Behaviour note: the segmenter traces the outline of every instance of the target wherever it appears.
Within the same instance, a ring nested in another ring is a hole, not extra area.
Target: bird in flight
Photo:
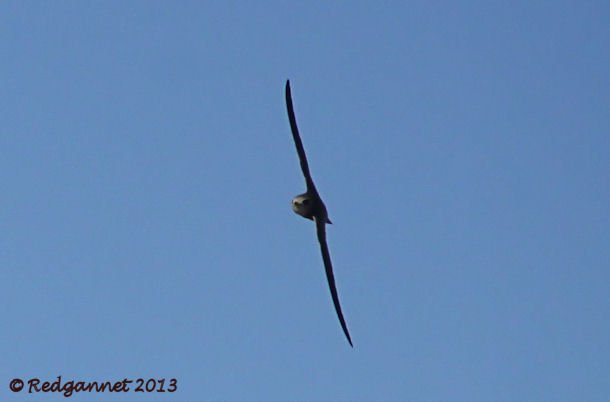
[[[293,198],[292,203],[292,207],[294,212],[303,217],[314,221],[316,225],[317,236],[319,242],[328,282],[334,306],[343,331],[351,347],[353,347],[351,339],[341,308],[334,278],[331,259],[326,239],[326,224],[331,224],[326,208],[316,188],[311,176],[304,148],[299,133],[296,121],[291,94],[290,81],[287,79],[285,91],[287,110],[293,138],[299,158],[302,171],[305,179],[307,191]]]

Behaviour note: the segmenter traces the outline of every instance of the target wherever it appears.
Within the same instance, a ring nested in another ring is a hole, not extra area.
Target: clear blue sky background
[[[11,394],[7,385],[12,378],[103,380],[144,377],[179,379],[176,394],[76,395],[72,400],[212,401],[608,401],[610,388],[610,6],[604,1],[434,2],[222,2],[82,1],[40,2],[4,1],[0,3],[0,319],[0,400],[64,401],[63,396]],[[284,82],[291,78],[296,112],[312,172],[334,224],[327,229],[340,296],[356,348],[348,347],[333,310],[313,225],[291,212],[290,199],[305,189],[285,111]]]

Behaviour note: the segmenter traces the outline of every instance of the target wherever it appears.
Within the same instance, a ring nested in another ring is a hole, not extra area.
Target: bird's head
[[[306,193],[295,196],[292,201],[292,208],[294,212],[303,217],[309,219],[313,219],[315,211],[315,199],[308,194]]]
[[[294,212],[303,217],[312,220],[316,217],[323,219],[327,223],[332,223],[328,217],[326,209],[322,201],[317,194],[305,193],[294,197],[292,201],[292,208]]]

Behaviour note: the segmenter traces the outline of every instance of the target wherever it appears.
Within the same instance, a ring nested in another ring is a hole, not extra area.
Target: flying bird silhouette
[[[290,81],[287,79],[285,91],[287,110],[293,138],[299,158],[301,167],[306,183],[307,191],[293,198],[292,203],[292,207],[294,212],[303,217],[315,221],[317,234],[327,278],[334,306],[343,331],[351,347],[353,347],[352,341],[342,312],[334,278],[331,259],[326,238],[326,224],[332,223],[328,217],[327,209],[320,196],[316,188],[311,176],[304,148],[299,133],[296,121],[291,94]]]

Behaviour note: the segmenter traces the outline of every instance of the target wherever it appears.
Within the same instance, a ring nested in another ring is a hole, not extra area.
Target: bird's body
[[[305,193],[295,196],[292,201],[292,207],[294,212],[303,217],[314,221],[316,225],[316,231],[324,263],[327,278],[334,306],[342,328],[345,335],[351,347],[353,347],[351,339],[341,308],[335,282],[330,254],[327,244],[326,237],[326,224],[331,224],[326,207],[317,190],[311,176],[303,145],[299,134],[291,95],[290,82],[287,80],[285,91],[287,109],[293,137],[299,158],[300,163],[305,179],[307,190]]]
[[[330,224],[332,223],[328,217],[328,213],[324,204],[320,197],[316,194],[312,194],[308,192],[295,196],[292,201],[293,211],[303,217],[314,221],[314,216],[325,217],[324,222]]]

